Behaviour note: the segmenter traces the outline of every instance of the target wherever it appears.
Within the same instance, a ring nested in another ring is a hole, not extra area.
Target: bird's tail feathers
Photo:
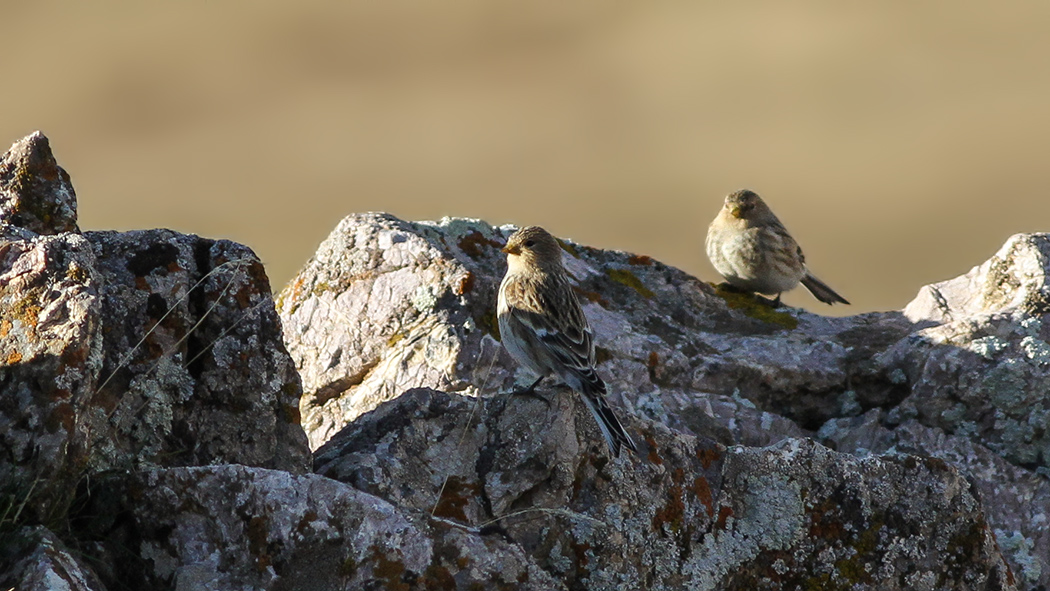
[[[614,457],[619,457],[621,447],[625,446],[633,452],[637,453],[637,447],[615,415],[603,396],[583,393],[581,397],[594,417]]]
[[[801,280],[802,285],[818,300],[829,305],[837,303],[850,304],[847,300],[838,294],[824,283],[811,274],[807,273]]]

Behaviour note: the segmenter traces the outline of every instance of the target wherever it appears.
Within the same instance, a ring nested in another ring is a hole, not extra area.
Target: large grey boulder
[[[300,381],[284,345],[268,281],[260,261],[246,246],[165,231],[79,233],[75,197],[68,175],[57,165],[46,138],[38,132],[16,143],[0,160],[0,564],[23,565],[24,556],[34,557],[28,571],[46,573],[54,544],[50,534],[17,538],[26,527],[40,526],[69,533],[68,508],[91,497],[91,484],[102,472],[164,466],[184,466],[235,463],[302,473],[310,470],[310,452],[299,419]],[[36,574],[10,584],[32,587]]]
[[[447,219],[437,223],[410,223],[382,214],[363,214],[345,218],[277,299],[288,347],[304,380],[303,422],[314,449],[357,416],[413,387],[432,387],[452,392],[489,393],[507,390],[527,379],[499,345],[494,312],[496,291],[506,265],[499,249],[513,228],[495,228],[476,220]],[[698,420],[692,409],[709,404],[709,394],[749,399],[812,430],[837,413],[849,381],[853,399],[871,407],[899,395],[898,388],[867,361],[875,350],[906,335],[912,325],[901,314],[867,315],[853,319],[832,319],[795,311],[773,311],[744,296],[718,295],[712,287],[682,272],[643,256],[593,249],[564,241],[564,259],[593,328],[603,375],[621,404],[690,433]]]
[[[75,203],[67,175],[57,166],[43,135],[35,134],[20,141],[0,158],[0,515],[17,513],[30,523],[49,523],[62,518],[87,460],[88,425],[82,412],[92,397],[101,363],[99,277],[90,243],[76,231]]]
[[[224,240],[212,240],[165,230],[125,232],[87,232],[97,260],[101,279],[104,365],[89,412],[95,428],[92,459],[94,469],[200,465],[232,463],[302,472],[309,468],[309,452],[299,418],[300,381],[282,341],[282,332],[262,263],[248,247]]]
[[[453,523],[428,519],[420,512],[410,511],[329,478],[233,465],[146,470],[101,482],[92,506],[87,508],[83,536],[97,539],[94,558],[110,568],[100,574],[112,588],[195,590],[305,590],[318,591],[364,589],[557,589],[559,583],[531,562],[522,550],[496,536],[485,536]]]
[[[1011,577],[970,485],[959,472],[940,459],[899,456],[858,458],[833,452],[809,439],[787,439],[772,447],[731,447],[675,432],[656,422],[627,418],[627,423],[645,443],[643,453],[609,460],[588,415],[574,394],[560,390],[549,404],[523,397],[476,398],[417,388],[359,418],[317,452],[317,471],[402,506],[467,526],[520,547],[536,564],[560,582],[556,589],[1011,589]]]
[[[593,442],[593,428],[572,394],[561,392],[548,405],[532,399],[503,397],[492,401],[418,388],[365,414],[321,450],[319,471],[337,479],[230,465],[146,470],[101,480],[78,522],[82,538],[94,540],[93,561],[109,567],[98,574],[112,587],[168,589],[654,589],[1011,589],[1010,576],[968,482],[946,462],[909,456],[857,459],[804,439],[790,439],[770,448],[732,447],[678,433],[652,421],[630,420],[645,442],[645,456],[610,461]]]
[[[79,553],[71,549],[54,534],[41,525],[21,528],[0,537],[0,588],[22,591],[104,591],[105,587],[92,569],[82,561]]]
[[[1050,472],[1048,405],[1050,330],[1043,322],[1047,310],[1050,239],[1045,233],[1013,236],[997,255],[962,278],[923,288],[916,300],[903,311],[831,319],[792,308],[768,309],[747,296],[727,293],[644,256],[593,249],[564,240],[563,259],[595,333],[600,373],[609,383],[614,405],[625,415],[653,420],[681,433],[711,438],[725,445],[765,446],[789,438],[810,436],[846,452],[862,455],[900,450],[893,443],[865,448],[865,429],[850,435],[856,416],[909,441],[932,441],[905,449],[944,459],[963,471],[981,492],[1000,490],[1007,481],[1013,494],[981,494],[989,523],[1022,585],[1050,585],[1046,532],[1050,507],[1043,492]],[[525,383],[525,376],[499,345],[494,313],[495,292],[506,266],[498,248],[514,228],[496,228],[476,220],[451,219],[413,224],[380,213],[346,217],[277,300],[289,349],[303,378],[302,418],[313,448],[318,448],[361,415],[417,386],[487,398]],[[960,459],[976,455],[990,460],[980,465]],[[394,453],[377,455],[376,463],[394,461]]]

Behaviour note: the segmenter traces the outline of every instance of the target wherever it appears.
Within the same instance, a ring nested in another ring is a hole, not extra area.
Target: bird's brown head
[[[742,189],[729,194],[725,199],[724,209],[734,218],[746,220],[760,221],[772,213],[757,193],[747,189]]]
[[[552,235],[542,228],[537,226],[530,226],[520,229],[510,236],[502,251],[508,255],[508,262],[516,259],[523,263],[547,269],[554,268],[561,268],[561,248],[557,241]]]

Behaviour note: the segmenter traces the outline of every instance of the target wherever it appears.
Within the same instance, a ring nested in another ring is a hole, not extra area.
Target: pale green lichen
[[[1026,336],[1020,343],[1021,350],[1027,358],[1040,366],[1044,366],[1050,363],[1050,344],[1031,336]]]
[[[994,336],[987,336],[973,340],[968,346],[968,349],[986,359],[992,360],[996,355],[1009,347],[1009,344],[1001,338]]]
[[[418,287],[411,296],[410,300],[413,306],[418,312],[423,313],[433,309],[437,304],[437,299],[428,286],[423,285]]]
[[[1020,574],[1030,585],[1035,585],[1042,573],[1042,566],[1045,560],[1032,555],[1035,543],[1018,531],[1008,532],[997,528],[994,532],[997,542],[1004,554],[1009,555],[1020,568]]]

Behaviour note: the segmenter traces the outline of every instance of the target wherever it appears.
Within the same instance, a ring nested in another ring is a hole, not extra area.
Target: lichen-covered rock
[[[912,418],[901,424],[886,426],[889,422],[884,411],[874,409],[859,417],[832,420],[823,426],[819,434],[823,440],[838,450],[863,456],[887,453],[908,453],[940,458],[954,465],[971,478],[984,508],[986,519],[994,531],[1001,551],[1011,565],[1021,589],[1038,589],[1045,583],[1050,563],[1050,481],[1044,476],[1013,465],[997,454],[965,437],[946,434],[941,428],[924,426]]]
[[[56,234],[66,232],[78,232],[77,222],[76,197],[68,174],[57,163],[51,151],[48,139],[38,131],[16,142],[0,159],[0,224],[24,228],[38,234]]]
[[[86,508],[83,536],[99,540],[93,559],[112,567],[101,575],[112,588],[196,590],[201,589],[232,590],[469,589],[557,589],[558,583],[530,561],[522,550],[494,535],[483,535],[444,520],[431,519],[421,512],[406,510],[329,478],[233,465],[149,470],[99,483],[92,505]]]
[[[924,425],[940,427],[947,433],[968,437],[992,450],[1016,465],[1038,470],[1050,477],[1050,336],[1050,324],[1044,321],[1050,309],[1050,286],[1047,281],[1050,264],[1050,234],[1013,235],[993,258],[959,278],[924,287],[917,298],[904,311],[912,320],[940,322],[935,326],[921,330],[886,353],[886,363],[898,365],[907,376],[911,393],[895,411],[897,418],[916,417]]]
[[[473,393],[506,390],[526,378],[500,346],[494,314],[496,290],[505,270],[505,256],[498,250],[513,227],[494,228],[478,220],[447,219],[437,223],[409,223],[384,214],[364,214],[344,219],[278,299],[288,347],[303,378],[302,420],[314,449],[354,418],[414,386]],[[564,241],[564,261],[595,333],[600,372],[621,404],[687,432],[692,430],[679,411],[709,404],[709,395],[750,399],[763,410],[791,418],[811,430],[838,414],[845,401],[869,408],[902,396],[901,390],[867,359],[907,334],[913,325],[899,314],[865,315],[850,319],[826,318],[796,310],[773,310],[745,296],[720,292],[686,274],[647,257],[593,249]]]
[[[317,452],[317,471],[392,502],[485,531],[519,547],[566,589],[1012,589],[1012,581],[969,483],[945,461],[908,456],[859,458],[833,452],[807,439],[789,439],[769,448],[731,447],[673,432],[659,423],[628,418],[626,423],[645,443],[643,453],[609,460],[577,396],[561,390],[548,404],[515,395],[481,399],[427,390],[412,390],[356,420]]]
[[[707,436],[724,444],[767,445],[786,438],[814,435],[826,424],[877,410],[878,424],[890,432],[908,423],[930,429],[931,437],[954,437],[1003,460],[1002,466],[1022,470],[1013,478],[1016,495],[984,496],[991,528],[1001,532],[1013,570],[1040,574],[1030,580],[1050,587],[1050,562],[1039,554],[1050,506],[1039,491],[1050,473],[1050,327],[1044,321],[1050,300],[1050,239],[1045,233],[1013,236],[994,258],[958,279],[926,287],[903,312],[873,313],[844,318],[826,318],[791,308],[769,309],[746,295],[726,293],[644,256],[598,250],[563,241],[563,259],[595,333],[600,373],[609,383],[613,401],[622,414],[650,418],[684,433]],[[412,387],[430,387],[473,396],[505,391],[525,382],[519,368],[501,349],[493,316],[496,289],[506,267],[498,248],[512,228],[494,228],[476,220],[409,223],[388,215],[368,214],[346,217],[279,299],[287,344],[304,378],[303,417],[312,447],[317,448],[347,423]],[[1001,473],[959,463],[981,490],[993,490]],[[1032,499],[1032,522],[1006,518],[1021,499]],[[953,462],[952,454],[935,446],[924,451]],[[1026,563],[1022,555],[1031,545],[1033,560]]]
[[[72,551],[52,533],[42,526],[20,528],[16,531],[0,536],[0,589],[24,591],[106,591],[101,582],[90,566],[84,563],[76,552]]]
[[[0,564],[5,582],[18,588],[99,588],[53,536],[24,528],[41,523],[65,534],[72,530],[68,510],[94,498],[92,484],[102,472],[231,462],[303,473],[310,469],[310,453],[297,411],[301,384],[284,345],[266,274],[248,247],[165,231],[79,233],[76,226],[76,202],[68,177],[55,162],[44,136],[35,134],[17,143],[0,162]],[[78,546],[74,555],[93,546],[90,540],[73,540]]]
[[[103,283],[102,313],[105,365],[90,410],[94,428],[93,469],[180,466],[235,463],[301,472],[308,470],[309,454],[298,414],[299,378],[283,344],[280,325],[261,262],[248,247],[222,240],[216,241],[165,230],[125,232],[90,232],[86,234],[94,249]]]
[[[63,515],[88,459],[87,426],[82,411],[93,393],[101,363],[99,279],[91,246],[80,234],[40,235],[8,226],[0,226],[0,327],[0,517],[18,515],[26,523],[52,523]]]

